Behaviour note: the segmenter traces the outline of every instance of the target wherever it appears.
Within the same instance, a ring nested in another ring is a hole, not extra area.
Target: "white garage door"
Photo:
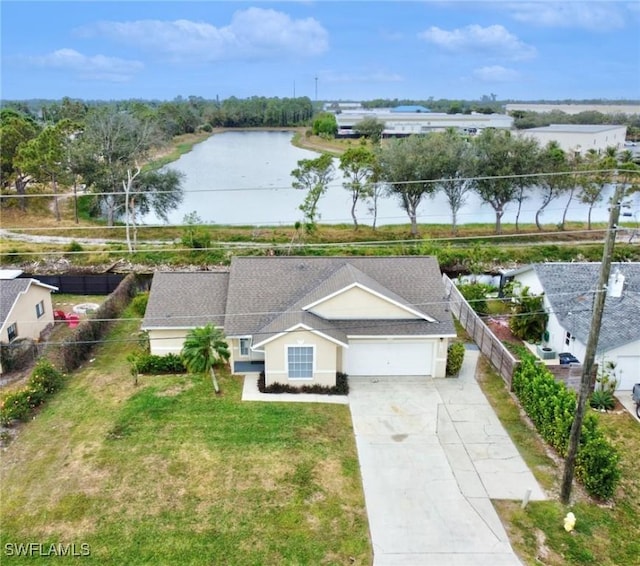
[[[349,348],[345,351],[346,361],[345,366],[347,374],[351,376],[410,376],[432,375],[433,349],[433,344],[429,342],[407,342],[387,340],[383,341],[350,341]]]
[[[616,373],[620,378],[620,383],[617,389],[622,390],[632,390],[635,383],[640,383],[640,356],[618,356],[617,360]]]

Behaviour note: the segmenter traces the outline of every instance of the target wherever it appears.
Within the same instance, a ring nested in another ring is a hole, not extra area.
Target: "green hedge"
[[[187,371],[180,356],[173,354],[168,354],[163,356],[148,354],[137,354],[128,358],[131,363],[139,374],[149,374],[153,375],[166,374],[181,374]]]
[[[274,383],[268,386],[265,385],[265,373],[261,372],[258,379],[258,388],[261,393],[270,393],[274,394],[285,393],[292,393],[294,394],[307,393],[333,395],[348,395],[349,391],[348,380],[347,374],[340,372],[336,372],[336,385],[332,387],[319,385],[317,384],[313,385],[293,386],[288,384]]]
[[[542,365],[536,363],[532,355],[522,355],[520,365],[513,377],[513,389],[522,406],[544,439],[562,456],[566,455],[569,437],[577,403],[575,393],[567,389],[563,383],[556,381],[555,377]],[[613,496],[620,478],[619,455],[615,447],[609,443],[599,425],[597,416],[593,413],[587,413],[584,419],[576,461],[576,476],[590,495],[602,499],[608,499]]]
[[[463,342],[455,342],[449,345],[447,353],[446,372],[446,376],[453,376],[458,374],[460,370],[464,360],[465,348]]]
[[[37,364],[24,388],[11,393],[4,397],[0,403],[0,424],[5,427],[15,420],[25,421],[37,407],[41,405],[58,390],[62,387],[64,380],[64,375],[59,371],[48,361],[42,360]]]
[[[122,313],[138,290],[138,282],[135,274],[129,274],[90,317],[78,325],[72,336],[64,341],[61,348],[64,370],[70,372],[76,369],[89,358],[95,346],[104,336],[112,324]]]

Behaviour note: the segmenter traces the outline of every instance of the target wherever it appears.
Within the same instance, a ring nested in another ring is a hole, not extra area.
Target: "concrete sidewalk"
[[[451,379],[369,378],[350,379],[349,399],[359,458],[376,566],[472,566],[504,566],[521,564],[512,550],[505,531],[491,503],[491,498],[522,499],[529,490],[531,500],[546,498],[498,420],[475,380],[475,370],[479,352],[467,349],[460,377]]]
[[[640,422],[640,417],[639,419],[636,413],[636,404],[632,397],[632,390],[620,390],[615,393],[615,396],[625,408],[636,420]]]

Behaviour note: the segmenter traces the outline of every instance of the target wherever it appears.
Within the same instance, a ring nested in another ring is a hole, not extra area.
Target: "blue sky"
[[[50,98],[117,99],[135,98],[168,100],[192,95],[213,98],[261,96],[308,96],[322,100],[357,100],[378,98],[437,99],[476,99],[494,92],[499,99],[640,99],[640,2],[544,1],[540,2],[348,1],[233,2],[113,1],[40,2],[3,0],[0,4],[2,63],[0,96],[4,99]]]

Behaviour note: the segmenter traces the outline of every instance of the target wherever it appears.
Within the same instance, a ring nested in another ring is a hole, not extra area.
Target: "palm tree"
[[[205,373],[210,372],[215,392],[219,394],[220,390],[214,371],[214,365],[221,360],[227,361],[230,356],[229,348],[222,331],[209,324],[203,327],[199,327],[195,328],[188,333],[185,339],[181,353],[181,357],[188,371],[195,373]]]

